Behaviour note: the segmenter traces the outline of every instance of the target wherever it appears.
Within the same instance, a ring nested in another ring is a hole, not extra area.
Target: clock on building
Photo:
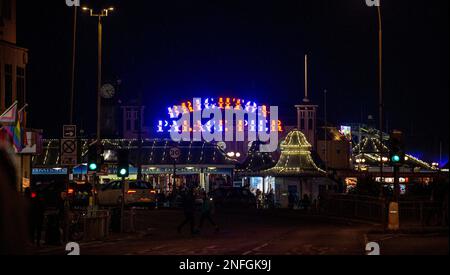
[[[110,99],[114,97],[115,93],[115,87],[111,84],[104,84],[101,88],[101,96],[105,99]]]

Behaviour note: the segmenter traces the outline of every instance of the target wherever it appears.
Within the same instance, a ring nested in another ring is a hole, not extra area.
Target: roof
[[[249,173],[258,172],[274,167],[276,163],[273,158],[271,153],[263,153],[259,151],[259,147],[262,143],[260,141],[252,142],[252,145],[249,150],[247,157],[243,163],[239,165],[238,164],[237,173],[241,174],[245,174]]]
[[[327,173],[319,168],[314,161],[311,154],[311,145],[307,140],[305,136],[301,131],[293,130],[288,134],[286,138],[281,144],[281,156],[276,166],[270,169],[263,171],[263,174],[271,176],[286,177],[312,177],[323,176]]]
[[[176,164],[185,165],[198,165],[202,164],[219,165],[225,165],[236,166],[237,162],[227,157],[224,151],[219,148],[216,144],[203,142],[185,142],[177,143],[170,140],[161,140],[157,139],[153,140],[147,139],[143,141],[141,155],[143,165],[171,165],[175,162],[170,156],[170,151],[173,147],[177,147],[181,150],[181,155]],[[112,153],[105,157],[105,161],[114,162],[114,152],[119,149],[129,149],[129,156],[132,164],[136,164],[139,153],[139,144],[138,140],[122,140],[106,139],[101,142],[106,153]],[[44,140],[44,145],[43,154],[33,157],[33,167],[54,167],[60,165],[60,140]],[[88,147],[92,140],[80,140],[79,145],[80,153],[82,162],[86,162]]]
[[[324,140],[325,133],[327,136],[327,140],[330,141],[347,141],[346,137],[337,129],[334,127],[322,127],[317,130],[317,136],[319,140]]]
[[[372,136],[363,138],[361,142],[353,148],[353,156],[355,160],[358,159],[364,160],[364,164],[370,166],[378,166],[380,162],[380,153],[381,149],[384,155],[388,153],[389,149],[384,143],[380,143],[379,137]],[[432,169],[431,165],[421,160],[410,155],[406,154],[405,159],[405,166],[414,168],[417,167],[424,169]]]

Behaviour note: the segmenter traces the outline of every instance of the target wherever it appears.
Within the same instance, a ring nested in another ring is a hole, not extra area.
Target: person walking
[[[199,229],[202,229],[203,225],[206,219],[213,227],[214,227],[216,232],[219,232],[219,228],[212,218],[212,214],[214,213],[214,206],[213,199],[208,196],[206,192],[203,192],[202,199],[203,199],[201,216],[200,221],[200,225]]]
[[[23,255],[29,253],[27,240],[28,222],[26,218],[28,214],[27,211],[27,204],[24,198],[17,190],[18,179],[17,176],[17,169],[13,160],[14,153],[9,146],[4,144],[0,140],[0,255]]]
[[[303,197],[303,207],[305,211],[308,211],[311,204],[311,202],[310,198],[306,193]]]
[[[185,220],[178,226],[177,230],[180,235],[182,230],[182,229],[186,224],[190,224],[190,230],[192,235],[196,235],[195,226],[195,199],[194,192],[193,188],[189,188],[182,196],[182,205],[183,205]]]
[[[32,192],[30,188],[25,189],[25,196],[28,201],[29,209],[29,219],[28,221],[30,233],[30,239],[34,246],[35,245],[40,246],[45,215],[45,206],[42,197],[36,192]]]

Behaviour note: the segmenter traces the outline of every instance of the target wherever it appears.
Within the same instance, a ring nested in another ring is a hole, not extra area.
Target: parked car
[[[125,199],[124,201],[126,206],[135,205],[156,205],[157,194],[153,187],[151,183],[146,182],[142,181],[125,181]],[[122,181],[113,181],[104,186],[99,190],[97,195],[99,204],[103,206],[117,206],[121,205],[123,196],[122,189]]]
[[[213,199],[217,207],[234,208],[256,208],[256,196],[247,189],[245,188],[220,188],[215,190],[210,193],[211,198]]]

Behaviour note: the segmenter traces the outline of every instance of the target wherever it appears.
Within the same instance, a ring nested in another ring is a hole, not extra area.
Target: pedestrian
[[[257,189],[256,192],[257,205],[257,209],[261,209],[262,207],[262,203],[263,205],[262,200],[263,200],[262,197],[262,193],[260,189]]]
[[[266,197],[267,203],[267,205],[269,209],[273,209],[274,207],[274,192],[272,188],[267,195]]]
[[[203,192],[202,199],[203,199],[202,206],[200,222],[200,226],[199,228],[200,230],[203,226],[205,220],[206,220],[214,227],[216,232],[218,232],[219,228],[212,218],[212,214],[214,214],[214,206],[213,199],[208,196],[206,192]]]
[[[187,191],[183,192],[182,199],[182,204],[184,211],[185,220],[178,226],[177,230],[180,235],[182,228],[187,224],[191,225],[190,226],[190,230],[192,235],[196,234],[195,227],[195,199],[194,192],[193,188],[189,188]]]
[[[288,197],[288,208],[292,210],[294,207],[295,201],[295,197],[293,193],[294,192],[289,192]]]
[[[27,242],[28,238],[27,229],[28,227],[26,218],[28,213],[27,212],[26,202],[17,190],[18,179],[17,176],[17,171],[12,158],[14,152],[11,152],[9,145],[0,143],[0,255],[20,255],[27,254]]]
[[[30,239],[33,245],[40,247],[41,240],[44,221],[45,215],[45,207],[43,199],[38,192],[32,192],[31,189],[27,189],[25,195],[29,202],[29,219],[28,221],[29,225]]]
[[[311,201],[308,195],[306,193],[303,197],[303,206],[304,210],[308,211],[311,204]]]

